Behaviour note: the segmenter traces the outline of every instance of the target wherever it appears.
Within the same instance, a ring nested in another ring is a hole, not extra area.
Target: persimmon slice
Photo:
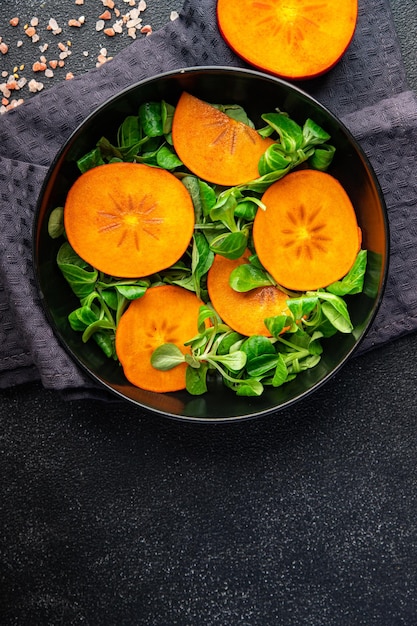
[[[286,302],[289,296],[274,286],[259,287],[243,293],[235,291],[229,284],[230,273],[240,265],[247,262],[251,252],[247,249],[243,256],[236,260],[230,260],[220,255],[216,255],[207,277],[208,294],[213,306],[224,322],[234,330],[245,336],[258,335],[271,336],[264,322],[265,318],[289,313]]]
[[[191,239],[195,220],[192,199],[183,184],[172,174],[164,170],[141,164],[120,162],[98,166],[82,174],[70,188],[64,207],[64,219],[65,229],[69,242],[79,256],[99,270],[114,276],[129,277],[146,276],[166,268],[176,262],[184,253]]]
[[[197,176],[209,182],[225,186],[233,186],[248,182],[259,177],[258,163],[260,158],[266,150],[274,141],[268,138],[262,138],[258,132],[246,124],[233,119],[215,107],[199,99],[187,92],[183,92],[176,107],[173,119],[172,134],[174,147],[179,157],[187,168]]]
[[[303,79],[315,77],[331,69],[343,55],[351,42],[357,24],[358,0],[344,0],[340,2],[333,0],[238,0],[217,0],[217,17],[219,29],[224,39],[235,52],[249,63],[259,68],[288,79]]]
[[[266,269],[280,285],[290,290],[303,291],[323,288],[346,275],[352,266],[360,247],[361,232],[358,226],[354,208],[346,192],[338,180],[329,174],[315,170],[300,170],[289,174],[269,187],[262,197],[266,210],[258,210],[254,221],[253,232],[254,245],[260,261]]]
[[[132,301],[120,320],[116,332],[116,352],[126,377],[132,384],[146,390],[156,392],[168,392],[184,389],[186,385],[185,374],[187,364],[180,364],[171,370],[163,371],[154,368],[151,363],[151,356],[155,349],[166,343],[173,343],[185,354],[191,350],[183,344],[198,333],[197,323],[199,308],[202,303],[194,293],[178,286],[160,285],[148,289],[142,298]]]

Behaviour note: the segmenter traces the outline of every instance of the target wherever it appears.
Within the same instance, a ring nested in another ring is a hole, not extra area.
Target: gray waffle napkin
[[[86,116],[107,99],[137,81],[164,71],[194,66],[211,65],[246,66],[224,43],[217,30],[215,12],[215,0],[186,0],[179,18],[145,39],[137,40],[102,67],[35,96],[26,103],[0,117],[0,388],[40,379],[45,387],[90,395],[96,386],[80,371],[57,341],[44,316],[36,291],[31,260],[31,235],[34,213],[40,189],[49,166],[67,138]],[[364,351],[417,328],[417,228],[415,164],[417,160],[417,101],[408,87],[388,0],[364,0],[360,3],[358,24],[354,39],[341,62],[325,76],[299,85],[340,117],[358,140],[372,162],[387,202],[392,240],[389,278],[385,295],[377,316],[362,345]]]

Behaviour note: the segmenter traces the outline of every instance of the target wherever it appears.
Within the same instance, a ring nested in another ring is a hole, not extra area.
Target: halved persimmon
[[[207,277],[208,294],[213,306],[223,321],[235,331],[246,336],[256,335],[271,336],[264,322],[265,318],[281,315],[287,315],[289,311],[286,302],[289,296],[273,285],[255,288],[246,292],[237,292],[229,284],[231,272],[242,264],[247,263],[251,254],[250,250],[246,250],[243,256],[236,260],[230,260],[220,255],[216,255]]]
[[[353,37],[357,22],[358,0],[344,0],[340,2],[333,0],[238,0],[217,0],[217,19],[220,32],[227,43],[237,54],[249,63],[258,68],[288,79],[308,79],[319,75],[331,69],[340,59],[347,49]]]
[[[179,157],[187,168],[197,176],[209,182],[225,186],[234,186],[248,182],[259,177],[258,163],[260,158],[269,146],[275,142],[271,139],[262,137],[257,131],[246,124],[231,118],[226,114],[215,107],[187,92],[183,92],[175,109],[172,127],[172,135],[174,147]]]
[[[130,277],[147,276],[170,266],[178,260],[187,249],[193,233],[195,218],[192,200],[184,185],[173,175],[165,170],[135,163],[118,162],[95,167],[82,174],[69,189],[64,208],[64,219],[65,229],[69,242],[78,255],[95,268],[113,276]]]
[[[182,363],[167,371],[158,370],[151,365],[151,356],[155,349],[166,343],[173,343],[185,354],[190,352],[190,348],[183,344],[197,334],[199,309],[202,303],[195,293],[175,285],[160,285],[148,289],[142,298],[132,301],[120,320],[116,332],[116,352],[126,377],[132,384],[146,390],[156,392],[168,392],[184,389],[186,385],[186,364]]]
[[[321,171],[306,169],[292,172],[269,187],[261,198],[267,210],[258,210],[253,224],[253,237],[254,245],[260,261],[277,283],[290,290],[301,291],[323,288],[346,275],[353,265],[361,244],[361,234],[353,206],[348,195],[338,180],[329,174]]]

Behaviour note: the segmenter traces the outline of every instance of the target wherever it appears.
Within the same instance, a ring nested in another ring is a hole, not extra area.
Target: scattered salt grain
[[[177,11],[171,11],[170,16],[170,20],[172,21],[176,21],[174,20],[178,19],[179,15]]]
[[[34,79],[33,79],[29,81],[28,86],[30,92],[35,93],[42,90],[44,87],[43,83],[39,82]]]
[[[119,34],[123,32],[123,24],[121,20],[117,21],[113,24],[113,29],[115,33]]]
[[[48,21],[48,25],[50,29],[50,30],[55,31],[59,28],[57,21],[53,18],[50,18],[49,23]]]
[[[128,28],[135,28],[141,24],[142,22],[142,18],[136,17],[137,18],[130,19],[127,21],[126,26]]]
[[[47,30],[53,31],[52,32],[52,34],[57,35],[61,33],[62,32],[62,28],[60,27],[59,26],[57,22],[54,18],[50,18],[49,22],[48,23]]]
[[[11,92],[6,83],[2,83],[4,84],[0,84],[0,90],[3,95],[5,98],[9,98],[11,94]]]
[[[45,63],[41,61],[37,61],[33,63],[32,67],[32,71],[34,72],[38,72],[45,71],[46,69],[46,63]]]
[[[36,29],[32,26],[27,26],[29,27],[25,28],[25,33],[28,37],[32,38],[36,33]]]

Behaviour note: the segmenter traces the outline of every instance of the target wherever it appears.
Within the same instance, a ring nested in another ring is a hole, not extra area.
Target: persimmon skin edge
[[[301,0],[283,3],[276,0],[257,1],[253,0],[218,0],[216,10],[218,27],[223,38],[232,50],[247,62],[257,68],[285,79],[294,80],[312,79],[327,72],[335,66],[345,53],[351,42],[356,28],[358,12],[358,0],[344,0],[343,4],[330,0],[310,3]],[[246,16],[251,16],[249,24]],[[322,12],[315,15],[317,9]],[[240,27],[245,22],[245,28]]]

